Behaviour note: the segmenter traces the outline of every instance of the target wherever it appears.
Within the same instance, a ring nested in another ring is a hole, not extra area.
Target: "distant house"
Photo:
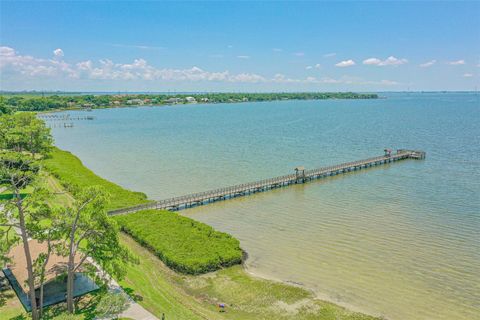
[[[173,97],[174,98],[171,98],[164,100],[164,103],[169,104],[177,104],[182,102],[183,100],[181,98],[177,98]]]
[[[245,96],[242,100],[243,102],[247,102],[248,100],[247,96],[246,98]]]
[[[95,107],[95,104],[91,103],[84,103],[82,106],[82,107],[87,108],[91,108]]]
[[[195,103],[197,102],[195,98],[190,96],[188,97],[185,98],[185,99],[187,103]]]
[[[119,105],[122,103],[120,101],[116,100],[111,103],[114,105]]]
[[[129,99],[128,101],[127,99],[127,104],[132,105],[142,105],[144,104],[144,100],[140,99]]]
[[[210,100],[207,98],[201,98],[200,101],[203,102],[207,102]]]

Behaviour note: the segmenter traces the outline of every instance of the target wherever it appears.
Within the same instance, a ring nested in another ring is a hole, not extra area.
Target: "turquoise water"
[[[72,128],[54,127],[53,132],[57,145],[78,155],[86,165],[98,174],[125,187],[147,193],[150,198],[158,199],[286,174],[299,165],[312,168],[379,155],[385,147],[421,149],[428,153],[425,161],[408,160],[377,168],[183,211],[188,216],[235,235],[249,254],[247,265],[249,271],[264,277],[301,284],[317,293],[319,297],[337,302],[355,309],[396,319],[480,319],[480,96],[472,93],[390,93],[386,99],[370,100],[287,101],[281,102],[151,107],[95,110],[87,114],[95,116],[94,121],[75,121]],[[75,116],[87,112],[68,112]]]

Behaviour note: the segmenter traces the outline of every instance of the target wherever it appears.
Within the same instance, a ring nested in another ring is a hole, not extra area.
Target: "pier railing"
[[[388,153],[384,155],[356,161],[325,167],[309,170],[299,170],[295,173],[258,181],[231,186],[172,198],[136,206],[114,210],[109,212],[110,215],[126,214],[143,210],[152,209],[178,210],[213,202],[237,197],[278,188],[292,184],[297,184],[321,178],[340,174],[406,159],[425,159],[425,152],[412,150],[401,149],[393,154]]]

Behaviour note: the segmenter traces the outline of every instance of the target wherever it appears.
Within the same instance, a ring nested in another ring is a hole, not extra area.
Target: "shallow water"
[[[249,254],[247,264],[250,271],[271,278],[303,284],[323,297],[370,313],[384,315],[392,319],[480,319],[480,97],[472,93],[422,94],[391,94],[386,99],[368,100],[286,101],[282,102],[153,107],[95,110],[88,114],[96,117],[94,121],[75,121],[72,128],[53,127],[57,145],[78,155],[84,163],[98,174],[125,187],[147,193],[150,198],[158,199],[286,174],[299,165],[312,168],[379,155],[385,147],[421,149],[428,153],[425,161],[407,160],[385,166],[183,211],[188,216],[235,235]],[[73,115],[87,115],[86,112],[68,112]]]

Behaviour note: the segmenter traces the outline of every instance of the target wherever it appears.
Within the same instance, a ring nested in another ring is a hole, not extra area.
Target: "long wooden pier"
[[[350,172],[406,159],[424,159],[426,154],[422,151],[399,149],[395,154],[387,150],[384,155],[370,158],[311,170],[306,170],[302,167],[295,168],[295,173],[268,179],[197,193],[172,198],[136,206],[114,210],[108,213],[111,215],[125,214],[150,209],[180,210],[217,201],[231,199],[237,197],[282,187],[294,184],[304,183],[308,181]]]
[[[76,115],[78,116],[72,116],[69,114],[41,114],[37,116],[37,117],[43,120],[48,121],[61,121],[82,120],[93,120],[96,118],[93,116],[83,116]]]

